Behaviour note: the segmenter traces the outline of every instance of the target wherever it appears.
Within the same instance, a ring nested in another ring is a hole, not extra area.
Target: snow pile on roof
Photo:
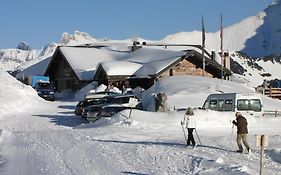
[[[120,58],[123,53],[111,51],[106,49],[89,48],[71,47],[60,47],[61,52],[64,54],[67,59],[67,60],[72,67],[79,79],[84,80],[88,80],[93,78],[94,72],[97,65],[102,61],[110,61],[115,60]],[[90,73],[84,74],[82,73],[86,71]]]
[[[101,64],[104,70],[109,76],[112,75],[131,75],[143,65],[137,63],[124,61],[111,61],[109,62],[102,62]]]
[[[27,67],[27,68],[17,74],[16,73],[16,78],[20,80],[28,78],[31,76],[43,76],[51,59],[51,55],[44,55],[46,56],[38,57],[38,59],[34,59],[32,62],[33,63],[32,65],[28,67],[27,65],[21,65],[22,69],[23,67]],[[28,64],[28,66],[31,62],[27,62]]]
[[[136,51],[127,53],[128,54],[123,55],[122,62],[113,61],[109,62],[102,62],[101,65],[106,73],[108,74],[106,75],[133,75],[136,77],[145,77],[148,75],[153,75],[164,69],[167,65],[169,65],[179,59],[179,58],[185,54],[185,52],[181,51],[175,51],[164,49],[142,47],[144,48],[137,49]]]

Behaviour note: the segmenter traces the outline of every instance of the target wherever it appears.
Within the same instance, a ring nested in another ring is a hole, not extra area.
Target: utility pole
[[[203,66],[202,64],[203,70],[203,76],[205,76],[205,59],[204,55],[205,41],[205,34],[204,19],[202,14],[202,58]]]
[[[221,52],[221,79],[223,82],[223,76],[224,62],[224,57],[223,42],[223,17],[221,13],[221,28],[220,32],[221,44],[221,48],[220,46]]]

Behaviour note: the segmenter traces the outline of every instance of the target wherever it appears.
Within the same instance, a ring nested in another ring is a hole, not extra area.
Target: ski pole
[[[197,132],[197,129],[195,129],[195,132],[199,141],[200,145],[202,145],[201,141]]]
[[[231,137],[233,136],[234,124],[232,124],[232,128]]]
[[[183,123],[182,125],[183,122],[181,120],[181,124],[184,136],[186,143],[188,146],[186,134],[184,128]]]

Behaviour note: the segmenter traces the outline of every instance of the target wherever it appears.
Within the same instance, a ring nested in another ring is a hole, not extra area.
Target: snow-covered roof
[[[180,56],[176,57],[174,57],[161,60],[157,61],[155,61],[148,63],[144,63],[141,68],[137,70],[134,74],[135,77],[143,77],[147,75],[153,75],[157,74],[168,66],[170,65],[180,58]]]
[[[75,47],[60,47],[60,50],[62,54],[63,54],[74,71],[79,79],[82,80],[90,80],[93,76],[95,69],[98,64],[99,63],[105,61],[113,61],[121,59],[124,54],[125,53],[113,51],[108,49],[100,48],[95,48]]]
[[[182,51],[176,51],[165,49],[156,48],[150,47],[144,47],[132,52],[131,52],[127,55],[127,59],[125,60],[129,61],[141,63],[149,63],[162,60],[166,60],[170,58],[176,57],[180,57],[184,55],[186,53]]]
[[[109,62],[102,62],[101,65],[106,73],[108,74],[106,75],[131,75],[142,66],[141,64],[132,62],[124,61],[111,61]]]
[[[146,77],[149,75],[154,75],[156,74],[177,60],[186,53],[182,51],[173,51],[164,49],[154,48],[149,48],[145,47],[137,50],[133,52],[129,52],[128,54],[124,55],[124,60],[120,62],[113,61],[111,62],[102,62],[100,66],[102,66],[106,74],[110,76],[111,75],[132,75],[135,77]]]
[[[77,76],[80,80],[91,80],[94,75],[96,68],[100,63],[107,75],[133,75],[137,77],[142,76],[148,75],[155,74],[178,59],[186,53],[182,51],[175,51],[164,49],[143,47],[133,52],[128,50],[129,45],[122,45],[118,44],[116,47],[112,46],[92,47],[59,47],[60,51],[74,71]],[[122,48],[121,51],[116,48]]]
[[[50,55],[47,55],[47,57],[45,56],[42,57],[42,59],[38,58],[39,61],[39,59],[42,60],[28,67],[17,74],[16,73],[16,78],[22,80],[23,78],[25,79],[29,77],[29,76],[40,75],[44,75],[45,72],[49,63],[50,63],[51,57]]]

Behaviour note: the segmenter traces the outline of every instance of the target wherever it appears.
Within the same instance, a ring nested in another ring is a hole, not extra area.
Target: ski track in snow
[[[0,125],[2,129],[1,135],[0,156],[0,173],[6,175],[27,174],[31,175],[46,174],[58,175],[93,174],[138,174],[142,175],[155,174],[234,174],[258,174],[259,150],[253,150],[252,155],[240,154],[232,151],[236,149],[235,136],[220,136],[216,137],[200,136],[204,145],[199,145],[194,149],[186,148],[183,140],[182,135],[171,138],[162,135],[153,131],[143,131],[117,125],[93,128],[92,124],[88,124],[78,117],[74,116],[73,111],[75,103],[71,102],[55,102],[45,109],[37,109],[24,115],[18,114],[9,117],[10,120],[2,121]],[[264,161],[265,167],[266,174],[275,174],[281,170],[281,162],[280,157],[281,153],[280,148],[266,148]],[[281,140],[280,136],[274,136],[276,143]],[[254,143],[252,136],[249,143]]]

